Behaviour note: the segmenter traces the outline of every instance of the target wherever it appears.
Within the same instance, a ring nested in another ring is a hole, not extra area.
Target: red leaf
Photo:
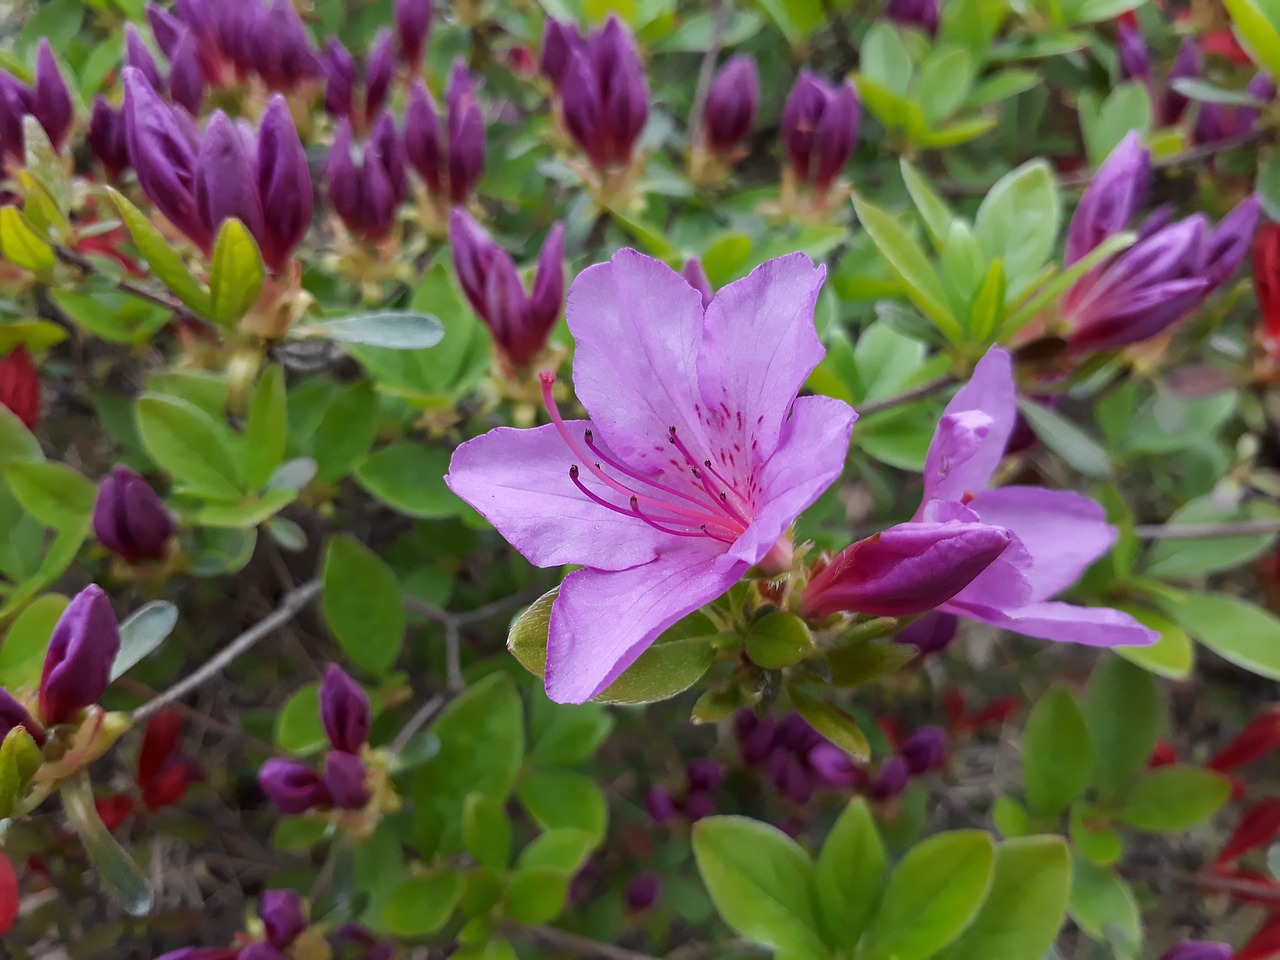
[[[1257,847],[1269,844],[1280,832],[1280,796],[1258,802],[1244,811],[1235,829],[1227,841],[1216,862],[1222,864],[1236,860],[1244,853]]]
[[[1176,764],[1178,760],[1175,750],[1169,742],[1158,739],[1147,762],[1147,767],[1152,768],[1168,765]]]
[[[1256,718],[1209,762],[1208,768],[1222,772],[1253,762],[1280,746],[1280,708],[1273,708]],[[1280,297],[1280,250],[1277,251],[1276,293]],[[1275,225],[1279,231],[1280,225]]]
[[[1280,955],[1280,914],[1273,914],[1255,933],[1251,939],[1235,955],[1234,960],[1270,960]]]
[[[8,408],[29,429],[34,429],[40,417],[40,388],[38,372],[25,346],[20,345],[0,360],[0,404]]]
[[[134,807],[134,800],[126,794],[114,794],[94,799],[94,803],[99,817],[108,831],[114,832],[132,811]]]
[[[4,854],[0,853],[0,935],[7,934],[14,924],[18,915],[20,902],[18,879],[11,863]]]
[[[182,728],[182,717],[176,710],[169,709],[161,711],[151,718],[147,724],[139,757],[137,779],[139,784],[145,791],[147,783],[160,774],[169,758],[175,750]]]

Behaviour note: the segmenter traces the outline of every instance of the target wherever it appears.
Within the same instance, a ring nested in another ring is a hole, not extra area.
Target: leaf
[[[92,481],[64,464],[52,462],[17,462],[9,465],[4,472],[10,488],[24,509],[43,524],[59,531],[78,528],[86,522],[91,515],[96,497],[96,488]]]
[[[373,552],[349,535],[342,534],[330,538],[326,547],[322,571],[323,588],[322,607],[324,618],[340,647],[357,666],[379,676],[384,675],[396,661],[404,639],[405,615],[399,583],[390,568]]]
[[[1078,856],[1073,861],[1071,895],[1068,909],[1071,916],[1084,932],[1094,939],[1117,947],[1119,955],[1124,958],[1132,958],[1141,941],[1141,921],[1137,903],[1129,886],[1109,869],[1101,868]]]
[[[1162,610],[1196,639],[1225,659],[1251,672],[1273,680],[1280,680],[1280,620],[1267,611],[1245,600],[1222,594],[1185,594],[1174,600],[1156,599]]]
[[[916,87],[916,96],[930,128],[936,127],[955,113],[965,99],[972,86],[975,72],[972,58],[969,52],[962,47],[943,47],[937,49],[923,64]]]
[[[71,189],[64,168],[41,123],[35,116],[28,114],[22,117],[23,146],[26,172],[32,176],[46,192],[64,223],[71,206]]]
[[[751,661],[762,668],[772,670],[781,669],[800,661],[816,650],[809,629],[800,617],[782,610],[775,610],[764,614],[749,625],[744,638],[746,652]]]
[[[859,953],[860,960],[924,960],[954,941],[973,921],[985,899],[992,882],[995,853],[991,835],[974,829],[940,833],[913,846],[894,869]]]
[[[1185,765],[1169,765],[1146,771],[1124,794],[1114,816],[1121,821],[1135,828],[1156,832],[1171,832],[1187,830],[1208,819],[1224,804],[1231,794],[1231,780],[1216,771]]]
[[[1036,434],[1048,448],[1061,457],[1074,469],[1090,477],[1103,477],[1109,475],[1111,468],[1109,457],[1104,448],[1077,426],[1055,411],[1025,398],[1019,398],[1018,408]]]
[[[27,462],[42,461],[44,457],[39,442],[34,436],[9,408],[0,403],[0,466],[16,462]]]
[[[15,206],[4,206],[0,211],[0,256],[22,269],[44,276],[53,270],[57,262],[53,248],[36,234]]]
[[[1194,667],[1195,658],[1194,645],[1187,633],[1166,617],[1147,609],[1132,604],[1118,603],[1115,607],[1129,614],[1145,626],[1157,631],[1161,636],[1154,644],[1143,646],[1124,646],[1112,648],[1117,655],[1151,672],[1170,680],[1181,681],[1190,677]]]
[[[822,847],[817,860],[815,873],[820,917],[831,943],[842,946],[855,946],[881,898],[887,855],[865,798],[854,798],[837,820]]]
[[[362,487],[379,500],[403,514],[422,519],[434,519],[461,515],[466,509],[466,505],[447,488],[443,478],[448,471],[450,456],[448,451],[426,446],[420,442],[403,441],[391,444],[374,453],[356,468],[355,477]]]
[[[1145,765],[1165,723],[1164,708],[1157,685],[1149,673],[1119,657],[1106,657],[1096,666],[1089,682],[1084,709],[1093,747],[1093,766],[1091,781],[1104,800],[1115,796]]]
[[[819,934],[814,867],[806,853],[790,838],[772,826],[742,817],[714,816],[700,820],[693,826],[693,847],[698,869],[717,909],[728,924],[741,935],[772,950],[804,957],[822,957],[828,953]]]
[[[1084,716],[1071,693],[1065,687],[1055,686],[1038,700],[1028,719],[1022,747],[1022,768],[1028,806],[1033,813],[1046,816],[1059,814],[1083,793],[1088,782],[1092,764],[1090,736]]]
[[[865,762],[870,759],[871,752],[869,743],[852,716],[828,702],[812,697],[793,688],[790,695],[793,705],[809,725],[828,740],[858,762]]]
[[[324,412],[310,443],[310,452],[316,462],[320,479],[331,484],[342,478],[365,457],[377,434],[378,397],[371,384],[363,381],[347,386],[336,393]]]
[[[535,822],[544,830],[580,830],[590,835],[595,843],[602,841],[606,832],[608,816],[604,795],[592,779],[576,772],[562,770],[534,771],[522,779],[518,787],[518,794],[523,804]]]
[[[461,877],[456,869],[447,866],[438,868],[429,876],[411,878],[400,885],[384,903],[381,916],[382,926],[390,933],[399,937],[420,937],[433,933],[442,928],[449,919],[462,893]]]
[[[907,158],[903,157],[899,161],[904,182],[936,250],[940,250],[948,234],[955,215],[943,199],[933,189]]]
[[[108,193],[133,241],[152,273],[174,293],[180,301],[201,316],[213,317],[213,309],[209,291],[195,279],[171,244],[128,199],[113,188],[107,187]]]
[[[1061,217],[1061,200],[1053,172],[1046,161],[1038,159],[1026,163],[1002,177],[988,192],[977,212],[974,224],[975,236],[989,261],[1002,260],[1010,296],[1017,297],[1028,285],[1048,259],[1057,241]]]
[[[533,740],[529,755],[530,762],[539,766],[571,765],[583,762],[591,758],[613,729],[613,715],[600,706],[593,704],[574,705],[557,703],[547,714],[545,723],[539,723],[535,712]]]
[[[230,430],[188,401],[173,397],[145,394],[138,399],[135,410],[138,428],[143,444],[154,461],[192,493],[218,500],[239,500],[245,492],[243,480],[239,473],[237,460],[232,451]]]
[[[10,690],[35,689],[39,682],[43,661],[53,629],[68,604],[68,598],[60,594],[46,594],[38,597],[25,607],[9,627],[0,650],[0,686]]]
[[[61,785],[60,794],[68,820],[79,835],[90,862],[97,872],[99,881],[108,894],[131,916],[143,916],[149,912],[153,903],[153,896],[145,878],[133,860],[104,826],[95,808],[92,787],[87,770],[83,770]]]
[[[272,363],[262,371],[251,397],[243,434],[244,470],[248,486],[255,491],[267,484],[284,457],[288,439],[287,397],[282,366]]]
[[[463,813],[463,843],[479,863],[497,870],[505,870],[510,860],[512,848],[512,825],[502,802],[477,792],[466,797]]]
[[[293,329],[291,335],[295,338],[321,338],[346,343],[396,350],[419,350],[433,347],[441,341],[444,335],[444,326],[438,318],[428,313],[388,311],[353,316],[307,324]]]
[[[546,867],[520,868],[512,877],[505,895],[505,913],[520,923],[539,924],[552,920],[561,912],[568,897],[569,886],[572,876],[569,872]]]
[[[1169,538],[1156,541],[1148,552],[1146,574],[1161,579],[1192,578],[1237,567],[1262,554],[1276,542],[1275,532],[1242,536],[1199,537],[1184,539]],[[1278,512],[1270,503],[1245,503],[1235,511],[1222,511],[1215,506],[1212,495],[1206,495],[1187,502],[1168,519],[1167,525],[1231,522],[1277,518]]]
[[[120,648],[112,666],[110,677],[113,682],[161,645],[177,624],[178,610],[173,603],[166,601],[152,601],[139,608],[120,624]]]
[[[1275,21],[1256,0],[1224,0],[1224,4],[1239,33],[1241,40],[1256,62],[1274,76],[1280,76],[1280,31]]]
[[[860,50],[860,67],[862,75],[877,85],[895,94],[905,95],[910,86],[914,69],[910,53],[893,24],[882,20],[872,23],[863,39]]]
[[[276,745],[286,752],[303,755],[313,753],[325,747],[328,741],[320,719],[319,692],[319,683],[310,683],[294,691],[276,715],[274,735]]]
[[[544,832],[538,836],[521,852],[518,861],[520,868],[549,867],[573,873],[577,871],[597,844],[592,835],[582,830],[564,829]]]
[[[996,847],[994,872],[988,897],[974,921],[958,940],[938,956],[938,960],[1037,960],[1047,956],[1063,924],[1071,886],[1071,859],[1067,845],[1061,837],[1035,836],[1005,841]]]
[[[219,229],[213,251],[210,270],[210,300],[213,320],[225,326],[232,326],[245,316],[261,294],[265,278],[265,269],[257,243],[245,225],[237,218],[227,218]]]

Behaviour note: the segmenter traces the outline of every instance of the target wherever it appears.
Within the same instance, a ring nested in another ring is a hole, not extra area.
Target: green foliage
[[[1032,813],[1043,815],[1057,814],[1064,810],[1083,793],[1090,777],[1092,756],[1090,732],[1085,718],[1070,691],[1062,687],[1054,687],[1039,700],[1028,718],[1022,752],[1023,774],[1028,806]]]
[[[322,573],[323,583],[322,608],[326,622],[339,644],[354,663],[374,674],[385,674],[395,662],[403,643],[406,620],[399,583],[390,568],[373,552],[352,537],[341,535],[330,539],[326,547]]]

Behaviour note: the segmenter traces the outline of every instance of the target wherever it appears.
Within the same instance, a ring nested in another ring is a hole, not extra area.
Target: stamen
[[[685,500],[697,506],[703,505],[700,501],[677,489],[647,477],[629,468],[610,457],[594,443],[594,437],[592,429],[586,429],[584,439],[587,447],[602,461],[627,476]]]
[[[716,505],[723,509],[745,529],[750,525],[742,514],[730,505],[726,496],[714,487],[704,474],[690,452],[678,438],[676,427],[670,426],[668,441],[679,450],[689,464],[693,475],[699,480]],[[726,485],[732,489],[732,485],[720,478]],[[712,467],[711,472],[719,477]],[[709,459],[705,464],[710,467]]]
[[[640,510],[637,497],[632,496],[630,502],[631,512],[647,524],[662,532],[678,536],[695,537],[706,535],[710,536],[705,524],[701,525],[698,531],[682,531],[669,528],[656,522]]]

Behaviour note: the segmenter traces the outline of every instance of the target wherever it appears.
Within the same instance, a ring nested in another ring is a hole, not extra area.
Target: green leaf
[[[1241,40],[1256,62],[1274,76],[1280,75],[1280,29],[1274,17],[1269,15],[1265,8],[1255,0],[1224,0],[1224,4],[1239,33]]]
[[[894,869],[858,955],[859,960],[924,960],[954,941],[974,921],[991,885],[994,868],[994,844],[989,834],[974,829],[940,833],[913,846]]]
[[[1154,678],[1144,670],[1118,657],[1106,657],[1095,667],[1088,686],[1084,710],[1093,746],[1093,766],[1091,782],[1104,800],[1113,797],[1144,767],[1165,724],[1164,707]]]
[[[388,311],[360,315],[307,324],[290,331],[294,338],[322,338],[340,342],[394,350],[419,350],[433,347],[441,341],[444,335],[444,326],[438,318],[428,313]]]
[[[296,690],[288,699],[276,715],[274,735],[276,745],[286,752],[305,755],[321,750],[327,743],[327,738],[321,722],[319,702],[319,683],[310,683]]]
[[[996,847],[993,879],[987,899],[973,922],[953,944],[938,956],[938,960],[1038,960],[1047,956],[1063,924],[1071,885],[1071,859],[1067,845],[1061,837],[1035,836],[1006,841]]]
[[[1080,857],[1074,859],[1070,901],[1068,911],[1080,928],[1094,940],[1112,944],[1121,958],[1132,958],[1141,942],[1141,921],[1137,903],[1129,886],[1109,869],[1099,867]]]
[[[1160,635],[1156,643],[1145,646],[1124,646],[1112,648],[1117,655],[1151,672],[1171,680],[1179,681],[1188,679],[1193,671],[1195,659],[1194,645],[1187,633],[1169,619],[1148,609],[1125,603],[1116,603],[1115,608],[1128,613],[1145,626],[1157,631]]]
[[[518,785],[518,795],[533,820],[544,830],[574,829],[587,832],[596,842],[603,841],[607,827],[607,807],[603,793],[591,778],[575,772],[562,770],[534,771],[524,777]]]
[[[947,204],[910,162],[907,158],[903,157],[899,161],[904,182],[936,250],[940,250],[949,232],[955,215]]]
[[[195,494],[217,500],[238,500],[244,495],[244,485],[232,447],[232,437],[228,428],[188,401],[173,397],[145,394],[136,403],[136,418],[140,436],[151,458],[185,488]]]
[[[800,957],[822,957],[828,954],[819,931],[814,867],[806,853],[790,838],[775,827],[742,817],[716,816],[700,820],[693,826],[693,847],[699,872],[718,911],[728,924],[742,936],[776,951]]]
[[[9,408],[0,403],[0,467],[15,462],[31,462],[42,461],[44,457],[39,442],[34,436]]]
[[[100,884],[125,912],[133,916],[143,916],[149,912],[153,903],[153,897],[147,881],[133,860],[104,826],[95,808],[92,787],[87,770],[83,770],[61,785],[60,793],[67,818],[80,837],[89,860],[97,873]]]
[[[357,666],[376,675],[384,675],[396,661],[404,639],[405,617],[400,586],[394,574],[380,557],[349,535],[341,534],[330,538],[326,547],[322,571],[323,586],[322,607],[324,618],[340,647]]]
[[[96,488],[92,481],[64,464],[52,462],[17,462],[9,465],[4,472],[10,488],[24,509],[43,524],[59,531],[77,528],[84,524],[91,515],[96,497]]]
[[[520,868],[512,877],[507,889],[504,902],[506,914],[520,923],[539,924],[552,920],[561,912],[567,899],[569,886],[572,876],[569,872],[546,867]]]
[[[40,679],[43,661],[53,629],[68,604],[68,598],[59,594],[46,594],[38,597],[26,606],[11,624],[0,648],[0,686],[13,691],[37,688]]]
[[[1276,542],[1275,532],[1243,536],[1198,537],[1186,539],[1162,539],[1155,542],[1148,553],[1146,574],[1161,579],[1192,578],[1237,567],[1262,554]],[[1214,504],[1211,494],[1188,501],[1169,518],[1168,525],[1233,522],[1276,518],[1280,513],[1271,503],[1247,503],[1233,511],[1221,511]]]
[[[265,269],[256,241],[242,222],[235,218],[227,218],[219,229],[213,251],[210,270],[210,299],[213,320],[230,327],[243,318],[258,299],[265,280]]]
[[[316,461],[320,478],[331,484],[342,478],[365,457],[377,434],[378,396],[369,382],[358,382],[345,387],[334,396],[325,411],[311,440],[310,451]]]
[[[1082,96],[1081,118],[1085,143],[1090,161],[1095,167],[1100,165],[1130,130],[1145,134],[1152,127],[1152,110],[1150,98],[1144,85],[1138,81],[1119,84],[1095,112],[1085,108],[1087,100]]]
[[[827,15],[820,0],[759,0],[759,6],[767,13],[795,50],[801,48],[808,37],[827,22]]]
[[[1224,804],[1231,794],[1231,782],[1227,777],[1215,771],[1187,765],[1168,765],[1145,772],[1123,795],[1115,815],[1121,821],[1135,828],[1156,832],[1171,832],[1187,830],[1208,819]]]
[[[71,188],[62,163],[52,145],[41,123],[35,116],[28,114],[22,117],[23,142],[26,172],[32,176],[46,192],[64,223],[72,205]]]
[[[1005,838],[1019,838],[1027,836],[1032,832],[1029,814],[1024,806],[1009,796],[1001,795],[996,798],[992,810],[992,820],[998,832]]]
[[[1192,636],[1225,659],[1251,672],[1273,680],[1280,680],[1280,620],[1267,611],[1247,601],[1223,594],[1184,594],[1175,599],[1157,599],[1161,609]]]
[[[829,942],[841,946],[854,946],[864,931],[881,898],[887,855],[865,798],[854,798],[837,820],[822,847],[817,860],[815,874],[820,915]]]
[[[888,642],[866,641],[830,648],[825,655],[830,672],[832,685],[838,687],[856,686],[896,671],[916,658],[919,652],[911,645]]]
[[[433,519],[461,515],[466,509],[466,505],[447,488],[443,478],[448,471],[450,456],[448,451],[426,446],[420,442],[396,442],[377,451],[355,469],[355,478],[366,491],[399,512],[416,518]]]
[[[9,818],[13,816],[31,781],[43,762],[42,752],[24,726],[15,726],[10,729],[0,744],[0,818]]]
[[[213,309],[209,292],[190,272],[172,245],[127,198],[112,188],[106,189],[137,248],[154,275],[162,282],[187,306],[201,316],[213,317]]]
[[[745,645],[747,653],[752,662],[765,669],[781,669],[800,661],[815,651],[812,637],[807,626],[801,618],[785,611],[775,610],[765,614],[751,623],[745,635]]]
[[[856,761],[865,762],[870,759],[871,752],[869,743],[852,716],[828,702],[812,697],[794,688],[789,692],[793,705],[809,725]]]
[[[987,194],[977,212],[974,225],[975,235],[989,261],[1002,260],[1010,296],[1018,297],[1037,275],[1053,251],[1057,241],[1061,217],[1061,201],[1053,171],[1045,160],[1037,159],[1024,164],[1002,177]]]
[[[1070,810],[1068,830],[1072,846],[1076,853],[1096,864],[1105,866],[1117,862],[1123,854],[1123,842],[1118,832],[1112,827],[1110,814],[1085,803],[1078,803]]]
[[[244,470],[248,487],[257,491],[265,486],[284,457],[288,439],[287,399],[283,371],[279,364],[271,364],[262,371],[251,397],[243,434]]]
[[[923,64],[916,87],[916,96],[929,127],[936,127],[954,114],[964,101],[972,86],[975,74],[973,60],[969,52],[962,47],[944,47],[936,50]]]
[[[563,829],[544,832],[534,839],[521,853],[518,861],[521,868],[549,867],[572,873],[577,871],[597,844],[595,838],[585,830]]]
[[[120,648],[112,666],[110,677],[113,682],[161,645],[177,624],[178,608],[170,601],[151,601],[135,611],[120,624]]]
[[[442,928],[449,919],[462,893],[461,876],[455,868],[446,866],[437,868],[430,876],[411,878],[400,885],[384,903],[381,916],[382,926],[390,933],[399,937],[421,937],[435,932]]]
[[[610,733],[614,724],[612,715],[599,705],[591,704],[576,705],[568,704],[556,704],[547,714],[546,722],[540,725],[535,718],[533,740],[528,759],[537,766],[569,765],[583,762],[591,758]]]
[[[512,850],[512,826],[503,803],[480,793],[471,793],[466,797],[463,814],[463,843],[479,863],[497,870],[505,870],[509,863]]]
[[[1041,697],[1029,716],[1022,746],[1022,767],[1028,806],[1037,815],[1055,815],[1065,809],[1084,792],[1091,771],[1092,755],[1089,731],[1084,717],[1073,695],[1065,687],[1054,687]]]
[[[883,19],[872,23],[863,39],[860,49],[860,66],[862,75],[876,84],[896,94],[906,94],[911,83],[914,70],[911,55],[893,24]]]
[[[1104,477],[1110,473],[1111,467],[1108,455],[1104,448],[1076,425],[1055,411],[1022,397],[1018,403],[1019,410],[1045,445],[1079,472],[1091,477]]]
[[[31,228],[15,206],[0,207],[0,256],[22,269],[41,275],[49,274],[58,263],[53,248]]]

